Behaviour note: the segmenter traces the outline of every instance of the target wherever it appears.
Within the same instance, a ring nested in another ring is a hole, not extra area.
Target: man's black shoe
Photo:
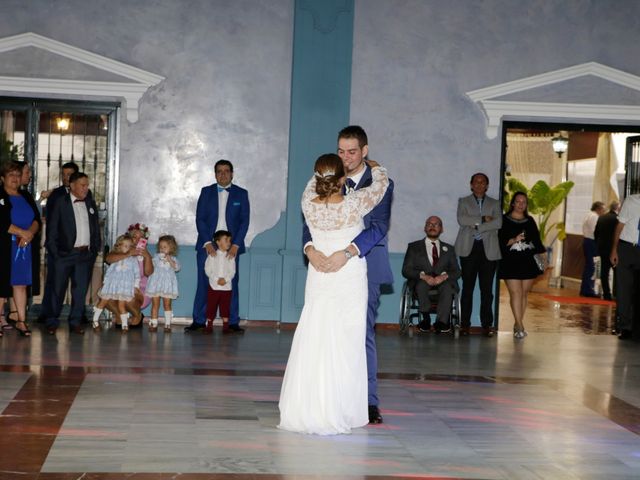
[[[435,333],[437,334],[450,332],[451,329],[449,325],[438,321],[436,321],[434,325]]]
[[[184,333],[189,333],[199,331],[204,329],[205,325],[203,324],[198,324],[194,322],[190,325],[184,328]]]
[[[422,321],[418,323],[418,330],[421,332],[426,333],[430,332],[431,326],[429,321],[425,320]]]
[[[369,405],[368,408],[369,420],[369,424],[379,424],[383,423],[383,419],[377,406],[373,405]]]
[[[621,340],[627,340],[632,338],[632,332],[629,330],[623,330],[625,329],[619,331],[621,332],[618,334],[618,338]]]
[[[229,325],[228,330],[229,333],[242,334],[244,334],[245,330],[238,325]]]

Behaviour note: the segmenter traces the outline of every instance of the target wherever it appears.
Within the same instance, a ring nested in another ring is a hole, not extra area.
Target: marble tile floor
[[[9,332],[0,342],[0,479],[134,479],[327,478],[557,479],[636,479],[640,477],[640,354],[639,344],[623,342],[610,335],[587,335],[581,326],[559,332],[533,330],[524,341],[514,340],[509,332],[500,332],[493,340],[475,335],[457,340],[445,335],[399,336],[396,330],[381,328],[378,335],[381,407],[386,423],[355,430],[351,435],[327,437],[307,436],[278,431],[278,396],[293,330],[250,325],[244,336],[170,334],[133,331],[123,337],[117,330],[79,336],[61,331],[53,338],[36,329],[30,341]]]

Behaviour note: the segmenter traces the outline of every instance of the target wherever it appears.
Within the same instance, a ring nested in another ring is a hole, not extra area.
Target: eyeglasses
[[[439,227],[443,224],[439,223],[426,223],[425,227]]]

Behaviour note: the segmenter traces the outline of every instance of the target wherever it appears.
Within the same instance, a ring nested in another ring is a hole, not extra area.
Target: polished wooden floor
[[[126,336],[109,329],[99,334],[70,335],[63,329],[54,337],[37,330],[29,341],[8,330],[0,343],[0,479],[134,479],[303,478],[310,477],[357,478],[394,477],[458,479],[640,479],[640,349],[638,343],[621,341],[610,334],[612,307],[558,303],[544,298],[547,291],[532,294],[526,324],[530,336],[523,340],[512,339],[507,293],[501,296],[500,333],[493,339],[474,335],[456,340],[447,335],[419,334],[400,336],[395,328],[380,328],[378,334],[381,407],[385,424],[358,429],[350,435],[327,437],[305,436],[277,430],[277,400],[293,330],[249,324],[245,336],[189,335],[176,328],[172,334],[132,331]]]

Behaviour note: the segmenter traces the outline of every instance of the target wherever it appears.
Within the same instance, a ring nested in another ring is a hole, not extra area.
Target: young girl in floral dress
[[[172,307],[172,300],[178,298],[178,288],[176,272],[180,270],[180,264],[176,257],[178,246],[175,238],[171,235],[164,235],[159,238],[157,248],[158,252],[152,259],[154,268],[153,273],[149,278],[146,289],[146,295],[151,298],[151,319],[149,323],[149,332],[157,332],[158,316],[160,305],[160,300],[163,299],[164,317],[164,332],[171,332],[171,324],[173,316]]]
[[[110,300],[117,300],[118,312],[120,317],[122,328],[122,333],[128,332],[128,314],[126,310],[126,303],[134,297],[134,292],[135,288],[139,288],[140,280],[140,271],[137,260],[135,256],[127,256],[121,260],[113,263],[109,266],[104,276],[103,285],[98,294],[100,300],[94,309],[93,320],[93,331],[101,331],[99,319],[102,312]],[[133,252],[133,241],[131,237],[125,234],[118,237],[114,246],[113,251],[117,253],[126,254]]]

